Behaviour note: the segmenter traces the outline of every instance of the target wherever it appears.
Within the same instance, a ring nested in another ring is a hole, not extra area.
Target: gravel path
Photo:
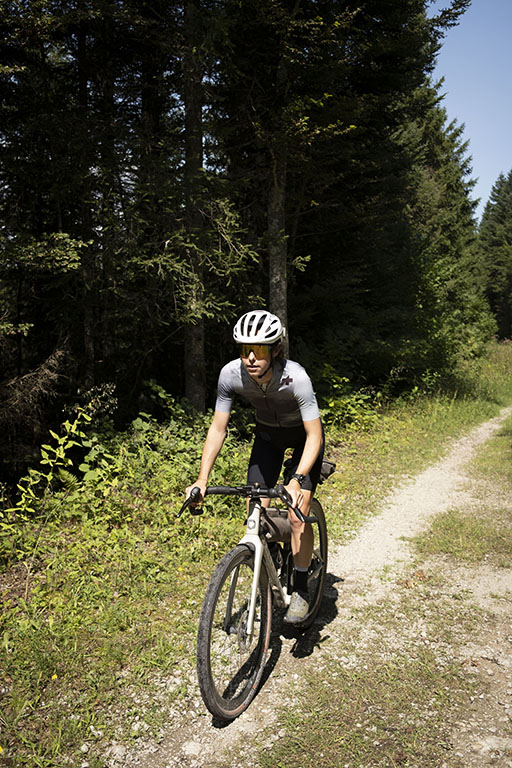
[[[465,470],[465,466],[477,449],[491,437],[512,412],[512,408],[506,408],[495,418],[483,424],[456,442],[447,456],[393,492],[387,501],[381,513],[366,524],[354,541],[339,549],[330,560],[330,570],[344,577],[346,585],[367,578],[387,565],[400,561],[409,562],[412,556],[406,538],[412,537],[427,528],[431,517],[452,507],[462,506],[471,499],[471,494],[465,486],[468,480]]]
[[[321,621],[300,640],[291,634],[275,637],[271,672],[250,708],[234,722],[223,728],[216,727],[206,713],[198,694],[181,702],[172,714],[172,722],[156,744],[138,738],[136,749],[115,743],[109,750],[109,768],[129,766],[144,768],[237,768],[241,745],[244,768],[255,766],[255,756],[243,748],[244,743],[250,745],[252,736],[274,721],[276,707],[282,704],[287,680],[298,681],[310,665],[320,667],[328,661],[335,643],[322,641],[336,639],[336,633],[341,634],[353,606],[360,602],[362,593],[367,603],[382,598],[390,588],[389,582],[379,577],[384,568],[410,567],[413,559],[407,540],[427,528],[432,516],[451,507],[461,508],[476,501],[465,466],[477,449],[491,437],[512,413],[512,408],[506,408],[495,418],[483,424],[455,443],[445,457],[416,477],[407,480],[389,496],[380,514],[368,521],[353,541],[331,552],[329,564],[329,582],[326,592],[327,610],[323,613]],[[461,762],[448,764],[479,768],[489,765],[512,766],[512,760],[505,755],[512,749],[512,740],[499,734],[490,723],[496,715],[489,701],[486,711],[472,712],[458,732],[465,734],[456,753]],[[509,628],[510,642],[504,652],[501,647],[503,639],[495,629],[481,655],[494,660],[503,673],[500,685],[496,676],[496,706],[504,707],[499,697],[512,696],[512,687],[509,683],[512,649],[511,607],[503,618],[502,635]],[[477,598],[485,602],[495,590],[512,591],[510,570],[498,572],[482,569]],[[465,574],[462,568],[457,577],[462,585],[464,578],[474,585],[474,570]],[[191,680],[190,690],[196,691],[194,669],[182,673]],[[466,726],[475,736],[474,741],[467,738]]]

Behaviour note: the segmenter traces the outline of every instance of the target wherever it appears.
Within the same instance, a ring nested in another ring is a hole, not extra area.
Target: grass
[[[241,536],[243,517],[234,509],[222,516],[211,514],[174,520],[185,482],[194,474],[189,454],[195,459],[200,441],[196,434],[193,452],[187,442],[145,426],[144,444],[132,454],[124,445],[120,452],[115,476],[104,473],[96,495],[82,488],[70,514],[48,518],[39,530],[26,526],[19,541],[30,547],[30,555],[13,562],[0,576],[1,617],[0,622],[0,749],[13,766],[31,765],[46,768],[82,761],[81,746],[91,746],[86,758],[90,768],[100,768],[105,745],[114,739],[128,741],[138,738],[133,724],[139,722],[143,733],[154,733],[166,719],[175,699],[186,692],[202,595],[215,562]],[[362,523],[377,510],[388,489],[404,474],[413,474],[441,455],[448,441],[475,424],[496,414],[501,404],[512,400],[510,377],[511,347],[501,346],[474,373],[473,396],[456,397],[439,394],[400,401],[381,413],[371,427],[363,431],[330,431],[328,455],[336,458],[339,470],[318,493],[327,508],[331,539],[343,540],[355,536]],[[413,749],[414,734],[401,727],[398,707],[394,721],[400,730],[386,734],[377,723],[384,764]],[[340,691],[351,690],[354,724],[366,713],[364,696],[357,694],[364,682],[354,669],[331,671]],[[236,482],[248,448],[231,444],[218,460],[218,481]],[[382,661],[374,671],[379,690],[398,688],[406,656]],[[432,663],[427,655],[419,656],[410,677],[426,675]],[[358,729],[353,725],[349,742],[354,744]]]
[[[424,555],[433,554],[444,554],[468,562],[476,563],[486,560],[503,567],[509,567],[512,563],[512,523],[509,510],[486,509],[481,507],[477,512],[468,513],[457,510],[450,510],[436,518],[429,531],[417,538],[416,545],[419,552]],[[509,517],[508,524],[499,524],[495,521],[497,517]]]
[[[336,647],[330,650],[327,662],[318,661],[307,680],[300,683],[300,705],[282,711],[278,725],[272,725],[281,735],[270,749],[260,748],[260,768],[290,768],[299,764],[303,768],[346,768],[413,766],[437,768],[444,763],[450,751],[450,724],[446,712],[465,703],[474,692],[475,682],[459,659],[454,658],[451,648],[463,626],[465,632],[475,630],[479,621],[473,609],[441,595],[442,584],[424,574],[411,590],[412,577],[396,585],[394,598],[354,611],[343,637],[336,637]]]
[[[356,670],[337,670],[332,674],[328,685],[324,686],[311,707],[311,702],[298,714],[289,713],[282,723],[288,732],[296,734],[276,743],[271,754],[263,755],[259,764],[265,768],[290,768],[298,764],[303,768],[340,768],[344,766],[355,768],[361,766],[440,765],[445,753],[447,736],[442,726],[442,714],[448,690],[459,684],[459,670],[443,670],[443,684],[440,689],[434,654],[424,652],[412,660],[399,656],[376,667],[370,666]],[[313,676],[307,683],[315,685]]]
[[[502,371],[503,379],[496,377],[494,393],[484,387],[480,391],[487,391],[488,400],[480,397],[456,397],[438,394],[412,401],[406,400],[398,401],[383,412],[377,424],[369,430],[361,433],[331,433],[328,454],[337,461],[337,471],[325,486],[320,488],[319,495],[327,510],[330,535],[340,541],[353,537],[367,518],[376,512],[385,496],[401,477],[415,475],[447,452],[450,442],[472,427],[497,415],[501,407],[512,399],[512,384],[503,370],[503,362],[500,356],[498,371]],[[486,366],[485,379],[491,376]]]
[[[197,628],[198,595],[204,587],[202,568],[212,568],[225,538],[214,539],[213,525],[201,519],[187,524],[190,539],[203,536],[211,551],[204,555],[201,570],[182,552],[169,550],[159,539],[157,530],[134,531],[129,525],[108,531],[91,521],[75,526],[49,528],[40,561],[28,572],[20,566],[2,590],[3,653],[0,680],[9,690],[9,708],[2,712],[0,723],[3,745],[15,744],[22,764],[30,753],[33,766],[54,766],[55,755],[67,752],[91,741],[91,730],[113,737],[116,733],[116,724],[108,713],[114,708],[130,714],[134,709],[158,728],[151,693],[161,674],[169,674],[187,656]],[[172,700],[172,692],[161,704],[164,712]],[[124,735],[129,736],[131,724],[127,721]]]
[[[441,554],[471,563],[477,563],[485,560],[500,567],[510,567],[512,563],[512,504],[507,504],[512,488],[512,419],[510,417],[500,429],[478,452],[469,469],[481,488],[479,495],[481,501],[477,509],[451,509],[435,518],[429,531],[415,539],[417,548],[422,555]],[[486,503],[490,487],[493,504]]]
[[[493,438],[483,448],[473,462],[474,470],[492,482],[498,482],[504,485],[509,491],[512,490],[512,418],[510,418],[504,424]]]
[[[281,734],[270,749],[265,745],[272,736],[265,734],[260,743],[259,762],[261,768],[316,768],[396,768],[400,766],[419,766],[425,768],[459,764],[451,743],[452,728],[460,726],[461,714],[469,707],[474,721],[473,699],[486,689],[483,680],[474,673],[473,660],[458,656],[456,648],[467,647],[468,640],[475,639],[488,619],[471,601],[471,593],[463,589],[454,590],[450,572],[446,577],[434,558],[439,554],[454,564],[467,563],[511,567],[512,545],[512,508],[490,503],[462,511],[455,509],[436,517],[429,531],[413,540],[418,554],[414,572],[398,580],[388,597],[377,604],[351,610],[350,619],[325,660],[319,656],[306,684],[301,680],[295,696],[295,706],[284,708],[272,730]],[[364,474],[376,475],[377,489],[366,512],[351,498],[358,513],[351,522],[358,525],[386,487],[389,477],[388,469],[390,460],[399,472],[404,468],[416,471],[446,448],[446,439],[480,420],[482,402],[447,402],[434,399],[406,411],[395,409],[384,420],[385,431],[375,440],[365,435],[362,442],[372,450],[357,453],[359,462],[364,458]],[[511,420],[481,449],[472,467],[473,477],[484,489],[494,484],[489,499],[510,496]],[[407,439],[399,428],[389,430],[396,440],[385,440],[388,425],[396,419],[395,425],[406,425]],[[487,418],[496,414],[494,397],[483,409]],[[388,583],[394,578],[391,568],[383,576]],[[493,595],[494,599],[510,600],[509,595]],[[410,445],[419,446],[412,456]],[[507,366],[500,368],[508,376]]]

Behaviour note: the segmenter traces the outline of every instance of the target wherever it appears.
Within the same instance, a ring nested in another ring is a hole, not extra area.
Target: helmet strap
[[[280,340],[278,342],[274,342],[271,347],[271,359],[269,364],[266,370],[256,378],[260,379],[263,378],[268,372],[269,370],[273,368],[274,363],[275,359],[274,351],[278,344],[281,343]]]
[[[272,359],[267,368],[264,372],[256,377],[259,379],[263,378],[273,366],[274,361],[273,358]]]

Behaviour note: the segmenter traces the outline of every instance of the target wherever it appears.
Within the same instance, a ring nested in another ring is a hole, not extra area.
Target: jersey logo
[[[281,381],[281,384],[288,385],[292,383],[293,382],[293,378],[292,378],[288,375],[285,379],[284,377]]]

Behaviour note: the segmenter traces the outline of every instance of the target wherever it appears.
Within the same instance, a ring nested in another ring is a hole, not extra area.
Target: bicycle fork
[[[249,545],[254,553],[254,567],[250,599],[246,627],[246,635],[249,639],[253,633],[258,591],[263,558],[268,559],[267,566],[267,572],[272,584],[277,590],[280,602],[284,605],[289,604],[290,598],[283,588],[278,578],[268,549],[261,540],[260,535],[261,505],[258,500],[250,500],[249,513],[247,522],[246,533],[239,543]],[[224,628],[227,630],[238,574],[238,569],[232,575]]]

